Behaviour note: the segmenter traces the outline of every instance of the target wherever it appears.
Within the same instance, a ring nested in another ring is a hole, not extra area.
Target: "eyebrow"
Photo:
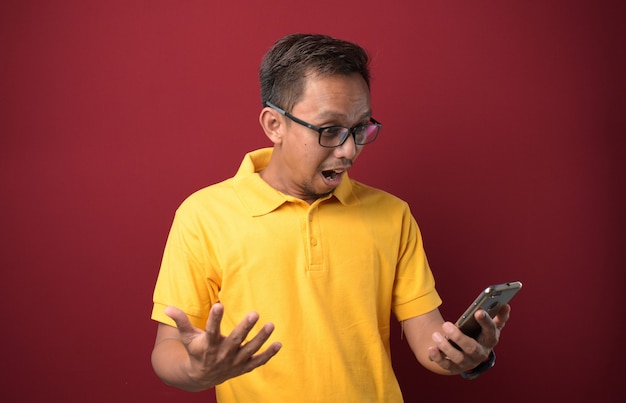
[[[328,110],[329,111],[324,111],[316,115],[316,119],[321,120],[343,119],[347,119],[347,115],[345,114],[335,112]],[[361,119],[371,118],[372,114],[371,110],[368,110],[361,115]]]

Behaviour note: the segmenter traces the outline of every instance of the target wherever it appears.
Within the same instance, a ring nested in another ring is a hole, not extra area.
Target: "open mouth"
[[[334,180],[338,177],[339,173],[339,172],[332,170],[324,170],[326,171],[322,171],[322,175],[323,175],[325,179],[330,180]]]
[[[323,177],[327,180],[330,181],[334,181],[340,178],[341,176],[344,172],[344,170],[325,170],[321,172]]]

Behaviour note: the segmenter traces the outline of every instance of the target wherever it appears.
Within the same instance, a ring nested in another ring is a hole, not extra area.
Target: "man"
[[[493,320],[481,310],[476,316],[483,329],[477,340],[465,336],[451,323],[444,321],[437,308],[441,303],[424,253],[420,231],[406,203],[393,196],[350,179],[347,172],[365,146],[375,140],[382,126],[371,116],[368,57],[358,45],[324,36],[297,34],[280,39],[265,56],[260,71],[262,109],[259,122],[274,147],[248,153],[235,177],[194,193],[179,207],[169,236],[155,291],[152,318],[159,322],[152,360],[154,369],[164,382],[193,392],[215,387],[218,401],[257,402],[399,402],[403,399],[391,366],[389,334],[390,313],[394,312],[418,361],[429,370],[443,374],[479,373],[493,364],[493,349],[510,312],[507,304]]]

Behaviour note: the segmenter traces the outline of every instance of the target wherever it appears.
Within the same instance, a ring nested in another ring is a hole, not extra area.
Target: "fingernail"
[[[433,333],[432,337],[435,342],[441,342],[443,339],[442,335],[440,333],[436,332],[434,333]]]
[[[448,322],[445,322],[442,326],[443,330],[447,333],[452,333],[455,327],[454,325]]]
[[[428,350],[428,357],[431,362],[434,361],[435,352],[435,348],[433,347],[429,347]]]

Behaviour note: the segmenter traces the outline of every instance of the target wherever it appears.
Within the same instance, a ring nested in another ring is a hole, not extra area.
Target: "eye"
[[[330,138],[341,137],[345,133],[347,129],[343,127],[335,126],[334,127],[330,127],[326,128],[322,131],[322,136],[326,138]]]
[[[364,135],[368,130],[368,124],[361,124],[361,125],[354,127],[353,131],[355,134],[356,135]]]

